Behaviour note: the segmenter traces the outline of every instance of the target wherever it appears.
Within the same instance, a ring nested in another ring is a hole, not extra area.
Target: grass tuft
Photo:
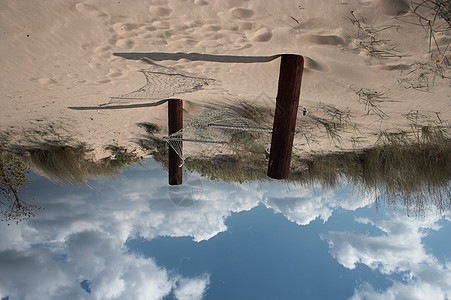
[[[101,177],[112,178],[116,176],[128,165],[138,162],[139,160],[135,153],[128,153],[125,148],[114,146],[105,147],[112,152],[112,155],[99,161],[94,161],[88,156],[92,151],[81,144],[76,146],[49,146],[45,148],[33,149],[29,150],[30,167],[37,173],[56,183],[63,184],[67,183],[74,184],[86,183],[88,179]]]
[[[354,11],[350,11],[351,15],[348,19],[357,29],[357,35],[354,40],[354,50],[363,51],[367,55],[371,57],[382,58],[401,58],[406,56],[398,51],[395,46],[391,45],[391,41],[382,39],[379,38],[379,34],[385,30],[394,29],[398,29],[398,25],[386,25],[375,27],[365,23],[365,22],[362,18],[358,17]]]
[[[389,118],[388,114],[385,113],[380,107],[380,103],[390,100],[382,93],[374,90],[368,89],[362,89],[355,91],[359,98],[359,103],[363,103],[365,105],[366,115],[374,115],[378,116],[381,120],[385,120]]]

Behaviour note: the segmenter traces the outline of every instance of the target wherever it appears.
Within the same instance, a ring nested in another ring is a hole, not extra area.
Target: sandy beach
[[[451,1],[393,0],[94,0],[0,0],[0,108],[0,299],[421,299],[449,299],[451,294],[450,252],[451,164]],[[287,54],[295,55],[295,67],[303,56],[304,66],[292,154],[271,149],[271,132],[276,109],[280,65]],[[203,123],[182,132],[184,156],[191,150],[197,153],[185,162],[168,147],[168,107],[179,103],[183,101],[183,124]],[[262,130],[256,133],[228,130],[240,121]],[[269,175],[271,166],[289,166],[290,177]],[[210,142],[221,146],[199,150]],[[276,156],[283,163],[273,163]]]
[[[0,51],[3,71],[1,75],[1,128],[15,133],[15,139],[24,140],[24,132],[34,128],[52,128],[64,135],[86,143],[94,149],[97,158],[105,157],[104,145],[116,144],[132,150],[138,147],[133,141],[144,132],[137,124],[143,122],[159,124],[163,131],[167,130],[167,104],[161,99],[176,98],[184,100],[185,121],[208,108],[224,108],[242,101],[253,105],[274,108],[281,54],[289,53],[305,56],[305,69],[302,82],[300,106],[311,114],[297,118],[299,129],[295,139],[294,151],[303,152],[334,151],[373,146],[379,133],[409,130],[413,122],[406,116],[416,112],[423,124],[436,123],[445,124],[451,117],[450,81],[449,70],[451,33],[442,19],[429,26],[419,15],[430,17],[430,12],[421,10],[413,12],[413,4],[403,0],[357,1],[223,1],[189,0],[184,1],[57,1],[44,2],[4,1],[0,4],[3,42]],[[336,122],[337,112],[342,118],[338,141],[331,140],[318,118],[332,123]]]

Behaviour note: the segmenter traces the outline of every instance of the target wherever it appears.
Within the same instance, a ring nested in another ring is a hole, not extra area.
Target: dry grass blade
[[[357,35],[354,40],[354,44],[355,50],[360,50],[366,53],[368,56],[380,58],[400,58],[408,56],[396,50],[396,46],[391,45],[391,40],[379,39],[378,34],[386,30],[393,29],[397,30],[399,26],[395,25],[385,25],[377,27],[373,27],[370,25],[365,23],[363,19],[357,17],[354,11],[351,11],[352,17],[347,19],[357,28]]]
[[[378,116],[379,118],[384,120],[389,118],[388,114],[387,114],[380,108],[379,103],[389,101],[389,98],[382,93],[374,90],[366,89],[361,89],[355,92],[359,98],[359,103],[363,103],[365,105],[366,115],[372,114]]]
[[[315,129],[318,127],[313,124],[314,123],[309,122],[305,119],[302,119],[297,122],[297,125],[295,135],[298,136],[302,136],[305,140],[308,146],[312,147],[313,144],[317,144],[319,143],[318,134],[315,134]]]
[[[451,65],[451,55],[448,53],[451,46],[451,39],[447,42],[443,43],[444,39],[439,39],[450,34],[451,30],[451,0],[428,0],[426,1],[411,1],[412,13],[417,16],[419,25],[423,28],[429,39],[428,50],[431,60],[430,67],[434,69],[433,73],[440,76],[442,78],[451,79],[451,76],[449,68]]]
[[[439,144],[446,143],[449,139],[450,133],[449,135],[450,128],[449,124],[444,120],[441,119],[439,112],[435,112],[433,116],[428,115],[417,110],[413,110],[402,116],[410,121],[411,130],[415,138],[414,142],[421,143],[432,143]]]
[[[320,115],[320,117],[310,112],[307,116],[323,127],[330,142],[335,142],[342,143],[342,135],[348,128],[352,128],[356,129],[357,125],[351,122],[351,114],[349,109],[344,111],[337,108],[331,105],[320,103],[316,108]]]

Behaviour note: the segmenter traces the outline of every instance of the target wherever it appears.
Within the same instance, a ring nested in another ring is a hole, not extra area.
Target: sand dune
[[[432,61],[428,34],[411,11],[409,2],[401,0],[357,1],[257,1],[253,0],[219,1],[196,0],[174,1],[1,1],[0,16],[3,42],[0,51],[2,63],[1,86],[1,128],[17,132],[37,124],[52,123],[69,130],[74,137],[91,145],[101,154],[103,146],[114,142],[131,148],[136,147],[132,140],[143,132],[136,124],[140,122],[154,122],[166,129],[167,121],[164,99],[138,99],[125,103],[94,109],[99,105],[109,103],[110,99],[137,91],[147,83],[142,71],[157,65],[185,76],[209,80],[208,85],[177,93],[176,97],[186,100],[187,117],[201,111],[205,106],[222,107],[241,99],[257,105],[273,106],[277,88],[280,54],[289,53],[303,55],[306,63],[301,92],[301,105],[317,116],[325,117],[323,108],[328,105],[348,114],[357,131],[347,128],[340,143],[330,143],[323,129],[317,126],[318,143],[309,146],[300,134],[296,138],[295,151],[323,151],[350,148],[352,139],[364,141],[360,146],[367,146],[374,142],[374,136],[382,130],[393,131],[411,127],[404,114],[416,110],[434,119],[437,112],[443,121],[451,119],[450,80],[441,78],[436,62]],[[451,32],[436,32],[436,43],[431,51],[441,58],[449,58]],[[384,119],[369,110],[361,96],[378,98],[377,106],[385,114]],[[300,118],[300,124],[315,123],[312,119]],[[450,75],[446,65],[444,72]]]

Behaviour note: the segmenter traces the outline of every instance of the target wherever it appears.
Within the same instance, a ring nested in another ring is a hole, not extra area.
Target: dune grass
[[[168,161],[168,151],[169,151],[167,142],[161,138],[156,135],[161,132],[161,128],[157,125],[153,123],[139,123],[138,126],[145,129],[146,133],[137,138],[134,142],[143,150],[149,155],[151,156],[158,162],[167,170],[169,162]]]
[[[429,138],[416,141],[397,136],[382,140],[373,148],[350,152],[341,152],[311,156],[307,158],[293,156],[289,181],[308,187],[320,185],[324,189],[335,189],[346,183],[351,184],[357,192],[369,195],[374,195],[376,203],[384,200],[390,207],[396,207],[399,202],[404,206],[407,212],[419,216],[423,215],[427,208],[434,207],[439,214],[451,208],[451,143],[449,137],[442,139]],[[222,155],[209,158],[192,158],[187,161],[187,167],[211,179],[232,182],[264,181],[269,180],[266,174],[268,162],[264,156],[248,155]]]
[[[440,45],[437,39],[437,35],[441,33],[448,32],[451,30],[451,0],[422,0],[420,1],[411,1],[411,10],[418,18],[419,23],[428,36],[429,42],[429,54],[437,60],[448,65],[449,66],[451,64],[450,57],[446,56],[446,52],[449,48],[451,41],[445,45]],[[432,54],[435,50],[436,54]]]
[[[451,40],[446,38],[451,32],[451,0],[412,0],[410,6],[412,15],[416,16],[418,21],[412,22],[410,18],[403,16],[398,17],[401,21],[410,23],[419,26],[426,35],[428,39],[428,47],[429,61],[425,62],[416,62],[411,65],[410,71],[403,75],[399,82],[405,87],[425,91],[431,90],[438,78],[447,80],[451,80],[451,56],[450,52],[451,46]]]
[[[414,122],[411,132],[392,132],[382,131],[374,147],[360,151],[335,153],[311,157],[307,159],[297,159],[297,163],[305,165],[291,175],[291,180],[307,186],[315,184],[327,189],[334,189],[346,182],[351,183],[359,192],[371,195],[376,195],[376,201],[385,200],[389,205],[394,206],[401,201],[408,212],[413,212],[417,215],[423,215],[427,206],[434,206],[439,213],[451,208],[451,143],[449,131],[449,126],[440,126],[420,125]]]
[[[271,126],[274,118],[274,109],[260,105],[256,103],[252,103],[242,99],[236,101],[231,105],[227,108],[235,112],[242,117],[249,119],[263,126]]]
[[[75,184],[86,183],[88,179],[105,177],[112,178],[118,174],[128,165],[138,162],[140,160],[135,153],[130,153],[124,148],[112,145],[106,147],[106,149],[111,151],[111,155],[103,159],[96,161],[89,157],[91,152],[83,143],[75,146],[57,146],[49,145],[44,148],[28,149],[29,157],[30,167],[37,173],[45,177],[54,182],[61,184]]]
[[[379,36],[381,32],[391,29],[398,29],[398,25],[385,25],[374,27],[368,24],[353,11],[350,12],[351,15],[348,19],[357,30],[356,36],[354,39],[353,50],[363,51],[367,55],[371,57],[382,58],[401,58],[407,56],[397,50],[395,46],[393,46],[389,40],[381,39]]]
[[[313,120],[313,124],[309,123],[302,119],[298,122],[297,131],[302,136],[304,137],[308,145],[319,142],[319,137],[313,133],[315,130],[314,126],[324,129],[326,136],[330,142],[340,144],[342,141],[342,137],[343,133],[350,129],[358,131],[357,125],[351,121],[352,115],[349,109],[343,110],[329,104],[320,103],[315,107],[312,108],[316,110],[317,114],[309,112],[306,117]]]
[[[425,209],[433,205],[439,213],[451,208],[451,155],[450,126],[446,121],[442,120],[439,113],[426,114],[418,111],[410,111],[404,115],[411,125],[411,131],[381,131],[373,147],[354,151],[312,155],[302,157],[293,152],[289,181],[307,186],[320,186],[326,189],[334,189],[346,183],[351,184],[360,193],[374,196],[376,203],[383,201],[394,207],[399,203],[403,204],[407,211],[416,215],[424,214]],[[239,132],[234,135],[227,151],[189,158],[184,162],[187,168],[213,180],[221,180],[229,182],[269,181],[267,176],[268,158],[267,148],[269,140],[248,132]],[[353,127],[352,117],[349,111],[343,111],[331,105],[322,105],[316,108],[322,117],[309,113],[308,118],[302,118],[301,123],[307,123],[310,127],[327,124],[333,124],[339,136],[343,129]],[[153,128],[139,143],[167,169],[167,143],[155,135]],[[379,118],[385,118],[384,111],[377,109],[379,101],[385,101],[383,94],[362,90],[365,100],[372,103],[368,107],[368,112],[379,113]],[[253,111],[247,104],[242,106],[248,111]],[[303,130],[298,128],[298,134]]]
[[[437,65],[431,64],[431,62],[414,62],[410,67],[410,71],[402,73],[402,77],[397,80],[399,84],[407,89],[413,89],[426,92],[431,90],[435,86],[436,80],[438,76],[445,78],[445,74],[440,66],[438,69]]]
[[[375,90],[367,89],[361,89],[356,92],[359,98],[359,103],[363,103],[365,105],[366,115],[377,115],[380,119],[384,120],[389,118],[388,114],[387,114],[380,108],[380,104],[386,101],[389,101],[389,98],[382,93]]]
[[[145,122],[144,122],[136,124],[139,125],[137,126],[144,129],[148,135],[152,135],[157,134],[161,132],[161,128],[157,125],[153,123]]]

